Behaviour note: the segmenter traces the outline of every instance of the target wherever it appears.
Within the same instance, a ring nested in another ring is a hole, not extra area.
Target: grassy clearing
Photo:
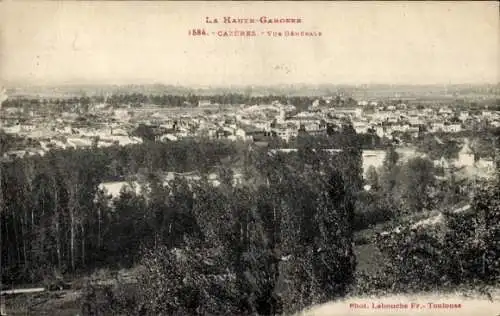
[[[355,252],[357,260],[357,271],[372,274],[370,273],[375,273],[380,271],[383,266],[384,259],[383,255],[375,245],[371,244],[366,244],[364,245],[359,245],[354,247]]]
[[[79,292],[75,291],[59,291],[57,292],[47,292],[35,295],[23,295],[9,296],[5,298],[5,303],[6,311],[8,316],[15,315],[49,315],[72,316],[80,314],[80,309],[78,300],[79,296]]]

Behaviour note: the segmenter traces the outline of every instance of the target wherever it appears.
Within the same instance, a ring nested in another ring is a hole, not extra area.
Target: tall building
[[[0,110],[2,106],[2,103],[8,99],[8,96],[6,91],[4,87],[0,88]]]
[[[277,118],[277,123],[282,124],[285,122],[285,117],[286,119],[285,115],[286,116],[284,107],[281,103],[279,106],[279,114]]]

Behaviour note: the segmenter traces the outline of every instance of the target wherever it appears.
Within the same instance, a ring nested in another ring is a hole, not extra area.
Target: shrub
[[[499,241],[500,237],[500,208],[498,188],[482,188],[477,194],[470,209],[460,212],[448,212],[442,215],[441,222],[417,227],[405,224],[389,233],[379,234],[377,244],[381,251],[388,257],[387,271],[396,281],[396,286],[402,290],[426,290],[451,285],[455,285],[467,283],[480,283],[484,284],[496,282],[500,275]]]
[[[162,246],[155,249],[149,250],[145,253],[142,263],[145,268],[139,277],[139,308],[142,313],[156,315],[199,315],[214,314],[221,315],[242,314],[238,304],[240,299],[238,295],[233,275],[220,273],[214,274],[209,273],[210,265],[201,254],[209,255],[206,251],[200,253],[200,249],[178,248],[170,249]]]

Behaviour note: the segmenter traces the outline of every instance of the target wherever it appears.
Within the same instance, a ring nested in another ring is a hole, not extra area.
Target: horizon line
[[[500,81],[494,82],[459,82],[437,83],[398,83],[376,82],[352,83],[336,83],[326,82],[316,83],[298,82],[265,84],[259,83],[237,84],[226,84],[176,83],[167,83],[151,81],[152,82],[115,82],[111,81],[103,82],[90,82],[86,81],[76,82],[32,82],[34,83],[26,82],[12,82],[0,80],[0,86],[7,89],[14,88],[32,88],[82,86],[151,86],[155,85],[162,86],[167,86],[183,88],[237,88],[260,87],[305,86],[304,87],[330,86],[345,87],[357,87],[384,86],[399,87],[403,86],[414,87],[435,87],[458,86],[500,86]]]

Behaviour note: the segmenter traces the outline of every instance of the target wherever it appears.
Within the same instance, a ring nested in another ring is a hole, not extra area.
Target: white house
[[[353,127],[356,131],[356,133],[366,133],[369,128],[369,125],[367,123],[363,122],[353,122]]]
[[[119,120],[124,121],[130,119],[129,111],[126,109],[116,109],[114,112],[114,117]]]
[[[470,117],[469,112],[465,111],[461,111],[458,118],[460,119],[458,120],[464,121],[468,119]]]
[[[111,135],[115,135],[124,136],[128,135],[127,131],[121,128],[111,128],[110,133]]]
[[[467,140],[458,154],[458,158],[454,163],[456,167],[462,167],[473,166],[474,164],[474,155],[472,150],[470,147],[468,140]]]
[[[481,160],[477,161],[476,165],[478,168],[490,170],[490,171],[494,169],[495,165],[494,161],[491,159],[479,159]]]
[[[409,130],[410,126],[409,124],[396,124],[392,126],[392,130],[395,131],[401,132],[405,132]]]
[[[445,132],[452,133],[460,132],[462,129],[461,124],[445,124],[443,127],[443,131]]]
[[[242,128],[237,128],[235,131],[234,135],[238,138],[243,140],[247,139],[247,136],[245,130],[241,129]]]
[[[78,148],[85,147],[90,147],[92,144],[92,140],[88,138],[72,137],[73,138],[68,138],[67,141],[68,147]]]
[[[445,127],[444,123],[442,122],[435,122],[431,124],[431,131],[433,132],[444,131]]]
[[[21,132],[21,126],[19,125],[12,125],[14,126],[4,127],[3,129],[5,133],[10,134],[17,134]]]
[[[29,132],[33,131],[36,127],[35,125],[31,124],[22,124],[21,126],[21,130],[24,132]]]
[[[448,161],[448,160],[443,157],[440,157],[442,158],[433,161],[435,167],[439,167],[441,168],[448,169],[450,165]]]
[[[384,127],[380,126],[377,126],[373,129],[375,129],[375,132],[377,136],[381,138],[385,136],[385,132]]]
[[[199,100],[198,105],[199,107],[208,106],[209,106],[213,103],[209,100]]]
[[[442,115],[444,114],[449,115],[453,114],[453,112],[450,108],[446,107],[443,107],[439,109],[438,113]]]
[[[425,124],[424,120],[423,120],[417,116],[411,116],[409,117],[408,118],[408,122],[412,125],[423,125]]]
[[[162,141],[177,141],[178,139],[175,135],[169,134],[165,134],[160,137],[161,142]]]
[[[286,128],[276,128],[278,129],[274,129],[274,131],[278,137],[288,142],[292,137],[296,137],[298,136],[298,132],[296,129]]]
[[[500,121],[494,121],[490,122],[490,125],[494,127],[500,127]]]

